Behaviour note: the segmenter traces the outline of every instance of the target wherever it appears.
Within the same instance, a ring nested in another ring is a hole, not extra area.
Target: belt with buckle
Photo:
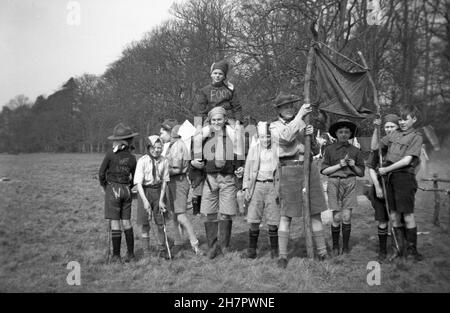
[[[272,182],[275,180],[271,179],[266,179],[268,180],[256,180],[257,182],[266,183]]]
[[[143,185],[143,188],[146,189],[146,188],[157,189],[161,187],[162,186],[162,182],[160,183],[159,183],[148,185]]]
[[[299,166],[303,165],[304,161],[296,160],[280,160],[281,166]]]

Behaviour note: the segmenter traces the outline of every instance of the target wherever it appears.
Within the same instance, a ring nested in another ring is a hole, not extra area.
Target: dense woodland
[[[0,114],[0,152],[104,152],[109,145],[106,138],[119,121],[125,122],[142,135],[158,132],[160,122],[166,117],[174,117],[181,121],[193,118],[193,107],[197,90],[209,82],[209,70],[212,63],[225,57],[232,65],[227,79],[235,85],[245,114],[257,120],[270,120],[275,117],[271,101],[280,90],[302,95],[307,55],[311,42],[310,24],[317,20],[319,40],[361,64],[357,51],[362,51],[369,65],[377,86],[383,113],[393,111],[401,104],[410,103],[417,105],[423,113],[423,125],[432,125],[442,140],[450,131],[450,2],[443,0],[379,0],[378,23],[373,23],[373,1],[367,0],[186,0],[172,5],[172,18],[164,24],[148,32],[140,41],[129,43],[119,59],[110,64],[102,76],[87,74],[77,77],[68,77],[56,93],[31,100],[24,95],[18,95],[4,106]],[[334,61],[350,70],[359,70],[355,65],[330,50],[324,48]],[[372,130],[370,120],[361,121],[362,135],[369,136]],[[139,136],[136,145],[138,151],[143,151],[143,137]]]

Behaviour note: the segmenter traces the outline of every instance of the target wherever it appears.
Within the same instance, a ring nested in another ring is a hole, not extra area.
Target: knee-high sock
[[[282,231],[278,230],[278,234],[279,250],[279,256],[282,258],[287,258],[288,252],[288,248],[287,250],[289,238],[289,231]]]
[[[326,246],[325,241],[324,235],[322,230],[318,231],[313,231],[313,237],[316,247],[318,255],[322,256],[327,254]]]
[[[386,228],[380,228],[378,225],[379,248],[380,253],[382,253],[386,254],[387,252],[387,244],[388,230],[387,226]]]
[[[333,245],[333,249],[338,249],[339,247],[340,228],[341,229],[340,225],[339,225],[336,227],[332,225],[331,225],[331,229]]]
[[[344,249],[348,249],[349,245],[349,242],[351,230],[351,224],[342,223],[342,227],[343,243],[343,247]]]
[[[113,255],[116,256],[120,256],[121,240],[122,235],[122,231],[120,230],[112,230],[111,233],[113,249]]]
[[[129,254],[133,254],[134,252],[134,234],[133,229],[132,227],[124,231],[127,246],[127,250]]]

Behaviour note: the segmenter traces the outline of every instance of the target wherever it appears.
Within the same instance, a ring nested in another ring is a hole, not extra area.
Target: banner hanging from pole
[[[343,69],[336,64],[324,53],[317,47],[315,47],[316,61],[316,79],[318,87],[319,101],[319,109],[331,113],[354,118],[366,118],[372,116],[376,110],[373,105],[368,100],[367,94],[369,86],[368,71],[349,72]]]

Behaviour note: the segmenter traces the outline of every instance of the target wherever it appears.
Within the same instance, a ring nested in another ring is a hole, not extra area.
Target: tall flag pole
[[[314,258],[314,253],[312,237],[312,233],[310,211],[310,182],[311,160],[311,135],[306,135],[305,138],[304,165],[304,189],[305,191],[303,199],[303,214],[305,234],[306,239],[307,255],[310,259]],[[314,47],[314,43],[312,42],[308,53],[304,87],[304,103],[310,103],[310,83],[312,70],[314,59],[315,52]],[[310,114],[307,114],[304,119],[306,125],[310,125]]]

